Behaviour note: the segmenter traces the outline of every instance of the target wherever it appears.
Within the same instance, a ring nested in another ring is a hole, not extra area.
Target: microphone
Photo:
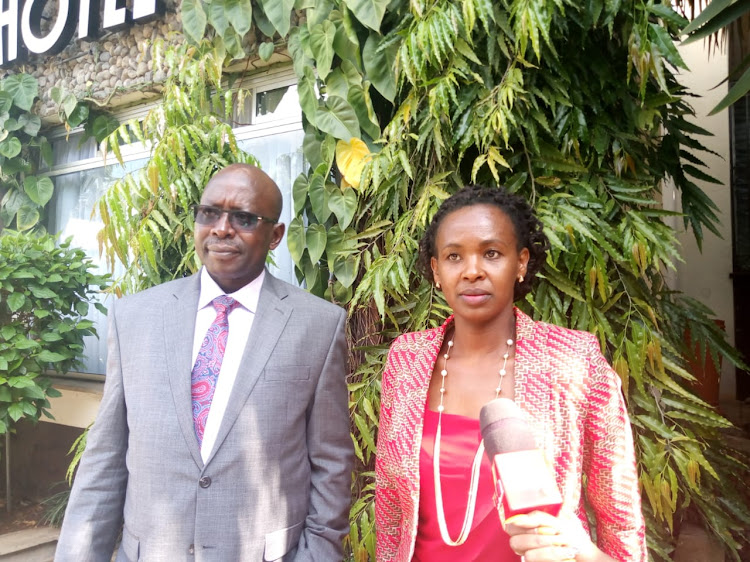
[[[563,502],[552,471],[542,451],[536,448],[535,441],[530,428],[524,420],[520,409],[512,399],[498,398],[484,405],[480,412],[480,426],[486,452],[491,462],[495,484],[495,500],[503,522],[516,515],[525,514],[535,511],[544,511],[556,517]]]

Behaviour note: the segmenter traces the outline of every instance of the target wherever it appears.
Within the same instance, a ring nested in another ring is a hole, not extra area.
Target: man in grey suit
[[[196,209],[195,248],[204,265],[201,272],[118,300],[110,306],[107,374],[102,402],[74,483],[56,553],[55,561],[109,561],[122,527],[122,541],[117,554],[117,561],[341,561],[343,537],[347,534],[353,448],[349,435],[345,311],[273,277],[265,268],[266,253],[280,244],[285,225],[278,223],[282,199],[276,183],[256,167],[240,164],[226,167],[211,178]],[[231,305],[219,307],[227,294]]]

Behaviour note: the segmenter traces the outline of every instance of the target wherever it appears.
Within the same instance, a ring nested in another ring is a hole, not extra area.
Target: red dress
[[[481,560],[492,560],[496,562],[516,562],[520,559],[509,546],[509,538],[501,526],[499,517],[494,505],[491,467],[487,455],[483,454],[475,510],[471,530],[466,541],[461,546],[452,546],[445,544],[441,537],[437,519],[433,463],[433,452],[438,420],[438,413],[425,408],[420,463],[420,496],[418,529],[412,562],[459,562]],[[463,524],[467,503],[473,461],[481,438],[479,420],[459,415],[442,413],[440,468],[444,511],[449,535],[453,541],[457,538]]]

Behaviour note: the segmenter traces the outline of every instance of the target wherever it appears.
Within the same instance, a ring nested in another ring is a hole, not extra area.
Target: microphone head
[[[499,454],[536,449],[536,444],[530,428],[523,418],[522,412],[512,399],[504,398],[497,398],[484,405],[480,412],[480,427],[487,454],[491,458]]]

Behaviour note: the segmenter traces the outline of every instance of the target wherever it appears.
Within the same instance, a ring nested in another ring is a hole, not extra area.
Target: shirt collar
[[[261,289],[265,275],[265,268],[255,279],[243,287],[229,295],[237,301],[246,309],[253,313],[256,312]],[[199,310],[210,305],[214,298],[224,295],[224,291],[220,288],[210,275],[205,267],[201,267],[200,290],[198,305]]]

